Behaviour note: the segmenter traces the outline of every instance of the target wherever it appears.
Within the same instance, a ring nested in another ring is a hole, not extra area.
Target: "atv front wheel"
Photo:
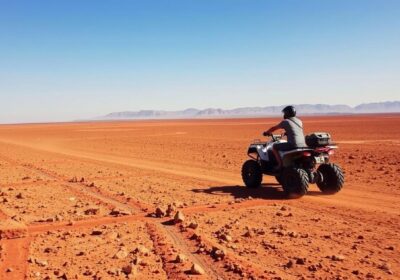
[[[343,172],[339,166],[335,164],[331,163],[327,164],[321,164],[318,168],[318,173],[319,171],[322,175],[322,180],[318,182],[317,181],[317,185],[322,192],[326,194],[333,194],[339,192],[342,188],[344,184],[344,176]]]
[[[282,184],[283,189],[289,198],[297,198],[301,197],[306,194],[308,190],[309,178],[307,173],[304,169],[298,168],[285,168],[281,176]]]
[[[257,161],[253,160],[248,160],[243,164],[242,169],[242,178],[244,183],[246,187],[251,188],[257,188],[261,186],[262,179],[263,175],[262,172],[261,167]]]

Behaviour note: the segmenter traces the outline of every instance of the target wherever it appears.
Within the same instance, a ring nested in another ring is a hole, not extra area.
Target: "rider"
[[[282,111],[284,120],[283,120],[277,125],[272,127],[268,130],[263,133],[264,136],[270,136],[275,130],[280,129],[284,129],[287,136],[287,142],[279,143],[274,144],[272,149],[278,162],[276,170],[279,170],[282,166],[282,160],[279,154],[279,151],[286,151],[294,149],[300,147],[306,147],[305,139],[303,131],[303,125],[301,120],[296,117],[296,111],[294,106],[286,106]]]

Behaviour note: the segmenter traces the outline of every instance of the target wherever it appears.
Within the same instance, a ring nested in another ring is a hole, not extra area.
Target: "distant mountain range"
[[[225,110],[217,108],[209,108],[201,110],[193,108],[178,111],[148,110],[115,112],[95,119],[99,120],[115,120],[150,119],[175,119],[198,118],[209,118],[232,117],[250,117],[273,116],[280,115],[282,110],[285,105],[280,106],[252,107],[245,107]],[[400,101],[395,101],[391,102],[366,103],[353,107],[346,105],[304,104],[295,105],[298,113],[302,115],[341,114],[379,113],[400,112]]]

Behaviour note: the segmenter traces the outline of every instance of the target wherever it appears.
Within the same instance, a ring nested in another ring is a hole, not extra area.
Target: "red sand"
[[[400,212],[400,154],[400,114],[385,115],[309,117],[303,119],[307,131],[329,131],[340,148],[333,158],[346,172],[345,188],[338,194],[331,196],[322,195],[313,184],[308,196],[295,200],[284,200],[281,188],[272,177],[264,176],[264,188],[253,190],[243,188],[239,169],[246,158],[247,145],[255,138],[262,138],[259,134],[279,119],[257,119],[115,122],[26,125],[5,125],[0,127],[0,232],[6,232],[0,241],[0,279],[213,279],[400,279],[400,236],[399,232]],[[173,203],[172,215],[180,209],[186,218],[182,225],[171,225],[168,221],[173,217],[159,218],[151,217],[157,207],[165,208]],[[196,276],[189,273],[193,262],[204,268],[204,275]],[[216,260],[215,252],[211,252],[213,245],[223,251],[223,256]],[[181,264],[174,261],[178,253],[187,257]],[[198,229],[187,228],[191,221],[198,223]]]

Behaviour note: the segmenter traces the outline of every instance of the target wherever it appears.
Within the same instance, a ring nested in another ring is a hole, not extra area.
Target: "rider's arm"
[[[279,125],[277,125],[272,127],[263,133],[265,134],[263,135],[269,135],[273,133],[275,131],[281,128]]]

